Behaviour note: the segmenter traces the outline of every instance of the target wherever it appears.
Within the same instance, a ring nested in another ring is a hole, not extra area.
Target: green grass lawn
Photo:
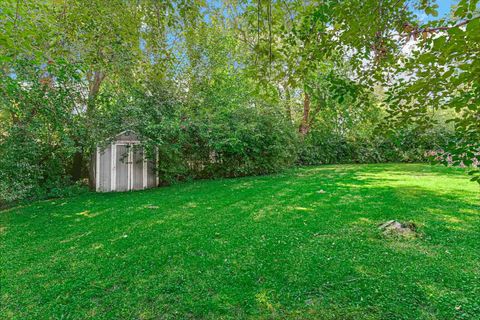
[[[272,176],[186,183],[169,187],[129,193],[87,194],[74,198],[38,202],[0,212],[1,292],[0,319],[201,319],[205,318],[302,319],[480,319],[480,189],[478,184],[470,182],[464,171],[418,164],[383,164],[379,165],[339,165],[296,169]],[[395,239],[382,236],[376,226],[390,218],[417,223],[421,237],[414,239]]]

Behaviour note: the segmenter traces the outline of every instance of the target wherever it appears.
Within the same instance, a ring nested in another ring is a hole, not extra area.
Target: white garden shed
[[[138,135],[131,130],[127,130],[120,133],[111,139],[111,142],[102,146],[97,146],[92,160],[94,171],[94,184],[97,192],[125,191],[134,190],[139,190],[158,186],[158,174],[156,168],[158,161],[158,156],[156,161],[147,160],[145,153]]]

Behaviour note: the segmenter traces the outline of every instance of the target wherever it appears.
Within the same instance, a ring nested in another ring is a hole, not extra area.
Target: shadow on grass
[[[73,199],[46,201],[2,213],[2,265],[5,305],[21,317],[30,318],[41,315],[78,314],[109,318],[124,317],[126,309],[132,317],[139,317],[141,313],[174,317],[209,318],[228,316],[269,318],[384,319],[401,316],[406,319],[472,317],[479,313],[477,300],[480,256],[480,208],[475,188],[443,168],[436,168],[430,174],[429,167],[418,165],[375,165],[361,166],[349,165],[297,169],[275,176],[195,182],[160,189],[117,194],[90,194]],[[423,237],[413,240],[394,240],[381,237],[377,224],[392,219],[416,222]]]

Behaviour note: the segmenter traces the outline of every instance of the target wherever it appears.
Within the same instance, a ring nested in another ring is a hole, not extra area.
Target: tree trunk
[[[84,160],[83,153],[79,151],[78,151],[74,154],[71,172],[71,176],[73,180],[74,181],[78,181],[83,178],[83,172]]]
[[[285,103],[286,113],[287,117],[291,124],[293,122],[293,118],[291,104],[291,98],[290,91],[287,87],[285,96],[286,104]]]
[[[94,157],[90,157],[87,162],[88,166],[87,169],[88,179],[88,183],[90,190],[95,190],[95,186],[94,182],[95,178],[95,167],[96,163],[93,163],[93,161]],[[95,151],[97,150],[95,149],[94,149]],[[96,157],[95,160],[96,162]]]
[[[102,82],[105,77],[105,74],[101,71],[92,71],[94,72],[89,72],[87,75],[89,82],[89,89],[87,105],[87,110],[92,111],[90,110],[94,108],[94,101],[98,94],[100,89],[100,86]]]
[[[100,87],[105,77],[105,73],[101,71],[89,71],[87,76],[89,83],[89,89],[87,101],[87,118],[93,116],[92,113],[95,109],[95,100],[100,90]],[[82,178],[88,178],[89,186],[92,190],[94,187],[93,183],[94,179],[94,174],[92,166],[91,159],[85,151],[90,149],[84,146],[81,150],[81,152],[76,152],[74,160],[78,157],[80,161],[79,165]],[[84,168],[86,168],[86,174],[85,174]]]
[[[309,95],[305,91],[304,96],[303,111],[303,115],[301,124],[299,128],[299,133],[303,136],[304,136],[309,132],[310,126],[310,120],[309,122],[310,114],[310,99]]]

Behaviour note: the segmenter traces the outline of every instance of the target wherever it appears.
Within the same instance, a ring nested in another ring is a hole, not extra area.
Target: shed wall
[[[151,161],[148,161],[147,166],[147,186],[148,188],[157,187],[157,174],[155,169],[156,165],[155,162]]]
[[[139,137],[135,134],[132,132],[126,132],[116,136],[115,140],[118,142],[132,142],[139,141]]]
[[[99,191],[106,192],[111,191],[111,146],[109,146],[104,149],[99,149],[99,173],[97,173],[97,179],[99,179]]]
[[[95,176],[96,190],[100,192],[118,191],[139,190],[158,186],[158,182],[156,169],[156,162],[144,159],[144,150],[138,143],[137,137],[131,134],[126,136],[121,136],[122,141],[116,140],[104,148],[99,148],[95,158]],[[112,190],[112,183],[115,189]],[[132,139],[127,141],[124,139]]]

